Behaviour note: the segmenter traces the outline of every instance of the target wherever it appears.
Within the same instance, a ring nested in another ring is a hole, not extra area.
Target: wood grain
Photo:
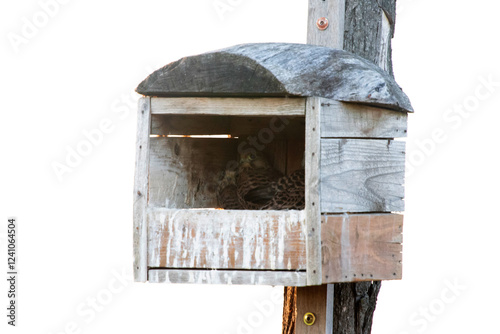
[[[321,226],[320,189],[320,155],[321,151],[320,142],[320,124],[321,102],[320,98],[308,98],[306,109],[306,137],[305,160],[305,185],[306,189],[305,196],[306,227],[307,263],[307,281],[308,285],[316,285],[321,284]]]
[[[327,321],[327,294],[328,292],[327,285],[321,285],[319,286],[315,286],[299,287],[297,290],[297,314],[296,333],[307,334],[324,334],[326,329]],[[307,326],[303,320],[306,313],[313,313],[316,319],[313,325]]]
[[[237,139],[173,138],[151,138],[149,177],[149,206],[180,209],[185,208],[217,208],[216,194],[221,174],[225,169],[228,162],[237,160]]]
[[[173,135],[229,135],[246,139],[247,136],[257,136],[260,142],[266,142],[274,140],[275,138],[300,139],[304,140],[305,134],[305,120],[303,116],[292,117],[276,116],[237,116],[195,115],[172,115],[168,114],[158,115],[152,115],[151,134],[164,136]]]
[[[331,0],[327,1],[319,0],[309,0],[309,9],[307,35],[307,43],[309,44],[329,47],[337,49],[343,49],[344,31],[345,5],[345,0]],[[327,29],[323,30],[318,29],[317,24],[317,20],[323,17],[327,18],[329,22],[329,25]]]
[[[227,270],[198,270],[166,269],[151,269],[149,272],[149,282],[154,283],[211,284],[268,285],[303,286],[306,284],[306,273],[295,271],[275,271]]]
[[[256,211],[234,210],[172,210],[155,208],[148,212],[149,231],[148,242],[149,266],[157,268],[196,268],[274,270],[306,270],[305,236],[305,216],[303,211]]]
[[[331,215],[323,216],[322,233],[322,249],[323,283],[331,283],[361,281],[383,280],[402,279],[402,237],[403,215],[393,214],[345,215]]]
[[[361,1],[357,0],[345,0],[345,17],[344,50],[349,51],[362,57],[378,65],[382,68],[388,71],[391,76],[393,75],[392,67],[391,40],[394,31],[395,9],[396,0]]]
[[[404,191],[405,143],[400,141],[386,140],[342,139],[321,139],[321,211],[326,213],[359,212],[381,212],[404,211]]]
[[[345,103],[327,99],[323,99],[321,103],[322,107],[321,120],[321,137],[326,138],[389,138],[406,137],[407,133],[407,114],[390,110],[351,103]]]
[[[199,115],[214,115],[253,116],[304,116],[305,110],[305,99],[301,98],[269,98],[264,97],[258,98],[227,98],[215,97],[207,98],[203,97],[177,98],[163,98],[155,97],[151,99],[152,114],[176,114]]]
[[[144,97],[139,100],[138,105],[137,135],[136,144],[135,178],[134,185],[133,228],[134,278],[135,282],[145,282],[147,279],[147,234],[146,211],[148,195],[149,148],[150,97]]]

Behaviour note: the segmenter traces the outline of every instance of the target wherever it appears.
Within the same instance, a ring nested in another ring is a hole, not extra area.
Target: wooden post
[[[395,0],[309,0],[309,15],[308,22],[307,43],[341,49],[352,52],[373,62],[392,75],[391,44],[390,42],[394,32],[395,14]],[[341,333],[364,334],[370,333],[373,316],[376,304],[376,300],[380,287],[380,281],[373,282],[332,284],[312,287],[298,287],[295,298],[285,299],[284,311],[296,310],[295,324],[288,323],[286,318],[283,323],[283,333],[293,333],[294,328],[296,334],[311,333],[319,333],[334,334]],[[320,322],[309,327],[304,323],[303,318],[306,312],[315,312],[316,320]],[[308,263],[308,284],[313,281],[314,277],[310,277],[309,269],[313,266]],[[308,214],[307,219],[307,225],[316,225],[308,219],[318,219]],[[286,302],[296,302],[295,306],[288,304]]]
[[[307,280],[307,285],[320,285],[322,282],[321,240],[321,220],[320,197],[320,157],[321,153],[320,148],[320,111],[321,107],[320,98],[313,97],[307,99],[306,108],[306,142],[305,155],[306,159],[305,168],[305,185],[307,190],[305,194],[306,228]]]
[[[151,97],[144,97],[139,100],[138,111],[138,119],[136,147],[136,165],[135,169],[134,198],[134,229],[133,233],[134,251],[134,280],[137,282],[147,282],[147,236],[146,209],[148,198],[148,189],[149,153],[151,109]]]

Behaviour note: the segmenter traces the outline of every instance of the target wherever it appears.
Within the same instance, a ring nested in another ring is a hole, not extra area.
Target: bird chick
[[[257,210],[262,209],[273,197],[275,193],[274,184],[282,175],[280,172],[272,168],[265,156],[260,152],[249,152],[240,155],[240,158],[236,186],[237,184],[237,193],[240,204],[244,209]]]
[[[292,174],[279,178],[273,185],[274,195],[268,203],[261,208],[265,210],[302,210],[305,206],[305,173],[304,169],[295,170]]]
[[[232,170],[226,170],[218,186],[217,195],[218,206],[223,209],[227,210],[242,209],[242,208],[238,200],[236,182],[236,171]]]

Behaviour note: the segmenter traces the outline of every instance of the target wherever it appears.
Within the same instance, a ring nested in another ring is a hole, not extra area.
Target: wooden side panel
[[[157,269],[153,269],[149,271],[149,281],[152,283],[181,283],[204,284],[227,284],[250,285],[273,285],[296,286],[304,286],[306,283],[306,273],[294,271],[262,271],[240,270],[235,271],[227,270],[179,270]]]
[[[320,190],[320,155],[321,151],[320,126],[320,113],[321,111],[320,98],[308,98],[306,109],[306,137],[305,160],[305,188],[306,186],[305,199],[306,225],[307,235],[306,241],[307,247],[307,285],[317,285],[321,284],[321,231]]]
[[[305,98],[220,98],[216,97],[206,98],[197,97],[181,98],[162,98],[156,97],[151,99],[152,114],[179,114],[202,115],[223,115],[246,116],[304,116],[305,110]]]
[[[386,140],[340,139],[321,139],[321,211],[327,213],[358,212],[381,212],[404,211],[404,193],[405,143],[400,141]]]
[[[389,138],[406,137],[407,131],[407,114],[386,109],[351,103],[345,103],[326,99],[322,99],[321,127],[321,137],[330,137],[340,138],[344,137],[351,138]]]
[[[213,208],[217,207],[216,195],[218,182],[222,172],[226,169],[226,164],[231,161],[236,162],[237,156],[237,139],[210,139],[188,138],[151,138],[149,189],[149,206],[180,209],[185,208]]]
[[[402,279],[402,236],[403,216],[397,214],[345,215],[331,215],[323,216],[322,231],[322,248],[323,284],[329,283],[361,281]]]
[[[148,190],[149,149],[150,113],[150,97],[140,98],[138,105],[137,137],[136,144],[136,155],[135,170],[133,219],[134,223],[133,230],[134,276],[134,280],[138,282],[145,282],[147,279],[147,232],[146,213]]]
[[[343,49],[344,37],[345,0],[331,0],[327,1],[315,0],[309,0],[309,15],[308,22],[307,43],[310,44],[324,46],[339,49]],[[328,28],[324,30],[317,29],[317,20],[323,17],[327,18],[329,22]]]
[[[256,211],[234,210],[182,210],[150,209],[148,214],[149,230],[148,244],[149,267],[158,268],[204,268],[227,269],[289,270],[306,270],[305,245],[305,216],[303,211]]]

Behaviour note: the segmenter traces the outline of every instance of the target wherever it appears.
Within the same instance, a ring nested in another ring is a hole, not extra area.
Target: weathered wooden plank
[[[325,334],[327,323],[327,291],[328,293],[327,285],[321,285],[317,286],[298,287],[297,291],[297,314],[296,333],[305,334]],[[304,320],[304,316],[308,313],[312,313],[316,319],[312,325],[307,325]]]
[[[307,267],[307,281],[308,285],[316,285],[321,284],[321,219],[320,196],[320,159],[321,149],[320,145],[321,141],[320,136],[321,102],[321,98],[308,98],[306,106],[306,137],[305,160],[305,201],[306,223]]]
[[[250,116],[304,116],[305,110],[305,99],[301,98],[271,98],[267,97],[257,98],[228,98],[214,97],[208,98],[204,97],[176,98],[165,98],[155,97],[151,99],[151,108],[153,114],[177,114],[200,115],[219,115]]]
[[[199,115],[152,115],[151,126],[151,135],[219,135],[230,134],[230,117],[223,117]]]
[[[262,271],[240,270],[184,270],[178,269],[174,270],[164,269],[151,269],[149,272],[149,281],[152,283],[177,283],[208,284],[229,284],[252,285],[275,285],[298,286],[304,286],[306,283],[306,273],[303,271]]]
[[[144,97],[139,100],[138,107],[137,135],[136,144],[136,154],[135,169],[133,219],[134,223],[133,230],[134,274],[134,280],[138,282],[145,282],[147,279],[147,232],[146,213],[148,190],[149,151],[150,108],[150,97]]]
[[[229,161],[237,162],[237,139],[171,138],[151,138],[149,177],[149,205],[153,206],[180,209],[185,208],[217,208],[216,192],[221,175]]]
[[[148,241],[149,249],[149,267],[162,268],[204,268],[227,269],[291,270],[306,270],[305,243],[305,216],[303,211],[256,211],[234,210],[183,210],[151,209],[148,213],[149,231]]]
[[[401,279],[402,275],[402,236],[403,216],[396,214],[385,214],[351,215],[327,215],[322,217],[322,242],[323,284],[329,283],[382,280]]]
[[[309,0],[309,11],[307,35],[307,43],[309,44],[329,47],[337,49],[343,49],[344,29],[345,5],[345,0],[331,0],[327,1],[319,0]],[[323,30],[318,29],[317,23],[319,19],[325,17],[328,21],[328,27]]]
[[[268,116],[264,117],[254,116],[249,117],[241,116],[189,115],[164,114],[160,115],[156,114],[152,116],[151,135],[184,135],[188,136],[195,135],[230,135],[233,137],[242,137],[251,136],[257,139],[259,143],[267,143],[277,138],[282,138],[293,139],[305,137],[305,120],[303,116],[292,117],[276,116]]]
[[[316,96],[348,102],[354,102],[385,107],[390,109],[409,112],[413,111],[409,100],[391,76],[374,63],[356,55],[340,50],[314,45],[278,43],[261,43],[259,44],[246,44],[182,59],[167,65],[151,74],[136,89],[138,93],[151,96],[218,97],[224,96],[241,97],[298,96],[309,97]],[[203,113],[206,106],[191,109],[195,112]],[[153,113],[157,112],[155,98],[153,104]]]
[[[345,139],[321,139],[321,211],[328,213],[357,212],[380,212],[403,211],[404,207],[403,197],[404,193],[405,142],[389,140]]]
[[[322,102],[321,127],[321,137],[326,138],[389,138],[406,137],[407,131],[407,114],[390,110],[351,103],[346,103],[324,99]]]
[[[271,117],[231,117],[230,122],[230,134],[239,137],[252,135],[252,136],[257,138],[259,142],[264,144],[274,140],[276,138],[283,138],[292,139],[305,137],[305,120],[304,115],[296,117],[273,116]]]

